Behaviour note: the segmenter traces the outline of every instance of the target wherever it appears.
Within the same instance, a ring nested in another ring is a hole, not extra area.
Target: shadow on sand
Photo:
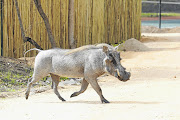
[[[110,101],[109,105],[110,104],[148,104],[146,105],[151,104],[160,104],[160,102],[156,102],[154,101],[150,102],[144,101]],[[60,103],[67,104],[65,103],[78,104],[101,104],[101,102],[99,101],[67,101],[63,102],[46,102],[49,103]],[[103,104],[105,104],[104,102]]]

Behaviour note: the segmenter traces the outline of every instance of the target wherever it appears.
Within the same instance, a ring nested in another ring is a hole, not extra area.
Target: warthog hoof
[[[25,100],[28,100],[28,96],[24,97],[27,99]]]
[[[77,92],[75,92],[69,97],[71,98],[77,96]]]
[[[110,103],[108,100],[104,99],[100,101],[103,103]]]
[[[62,98],[63,99],[61,99],[64,103],[66,100]]]
[[[30,94],[25,93],[25,95],[26,101],[28,99],[29,95]]]

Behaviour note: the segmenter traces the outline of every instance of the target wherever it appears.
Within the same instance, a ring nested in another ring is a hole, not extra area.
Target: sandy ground
[[[62,103],[51,90],[41,93],[30,96],[29,100],[27,100],[23,97],[7,99],[0,99],[0,119],[5,120],[43,120],[65,120],[111,120],[172,120],[180,120],[180,94],[179,96],[180,87],[180,35],[166,35],[161,34],[160,37],[157,33],[155,37],[153,37],[153,34],[144,34],[152,39],[142,39],[143,43],[150,48],[150,51],[140,52],[135,52],[131,51],[127,52],[122,52],[121,55],[123,59],[122,62],[123,66],[130,70],[132,74],[131,80],[126,82],[122,82],[113,77],[109,76],[99,80],[99,83],[103,91],[104,97],[112,103],[108,104],[101,104],[99,97],[95,92],[90,86],[85,93],[73,98],[68,98],[72,93],[80,89],[80,86],[68,86],[64,88],[58,87],[61,94],[67,101]]]

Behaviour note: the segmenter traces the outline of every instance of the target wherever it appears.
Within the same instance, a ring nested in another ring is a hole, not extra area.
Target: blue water
[[[164,20],[160,21],[163,22],[161,24],[161,28],[169,28],[180,27],[180,19],[176,19],[178,20]],[[142,26],[152,26],[159,27],[159,21],[158,20],[154,20],[152,21],[141,21]]]

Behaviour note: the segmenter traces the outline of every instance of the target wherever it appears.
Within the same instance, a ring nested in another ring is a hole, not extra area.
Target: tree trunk
[[[69,4],[68,19],[68,36],[69,44],[71,49],[74,48],[76,48],[74,37],[74,0],[69,0]]]
[[[28,37],[25,37],[24,26],[23,28],[22,19],[21,18],[19,9],[17,0],[14,0],[17,13],[20,26],[21,32],[21,33],[23,40],[24,43],[28,41],[29,42],[37,48],[43,50],[35,41]]]
[[[29,42],[37,48],[41,50],[43,50],[43,48],[40,48],[42,47],[38,45],[34,40],[29,37],[24,38],[27,39],[24,41],[28,42],[27,41]]]
[[[49,22],[48,18],[47,17],[42,8],[40,0],[34,0],[35,5],[40,15],[43,19],[46,27],[47,33],[48,31],[48,36],[51,43],[52,48],[55,48],[56,46],[56,45],[52,32]]]
[[[25,42],[25,34],[23,26],[22,21],[20,14],[20,13],[17,0],[14,0],[15,2],[16,9],[19,21],[21,32],[22,37],[24,42]]]

